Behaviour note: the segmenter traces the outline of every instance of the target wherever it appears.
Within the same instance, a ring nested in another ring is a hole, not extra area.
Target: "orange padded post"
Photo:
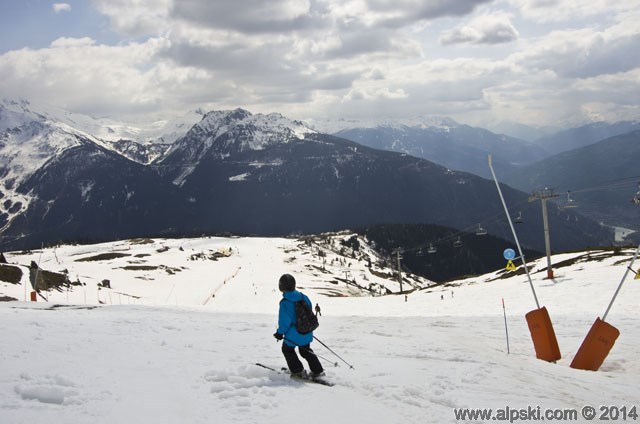
[[[546,308],[544,306],[526,314],[526,318],[536,353],[536,357],[545,361],[554,362],[561,358],[560,350],[550,317]]]
[[[609,324],[598,317],[592,326],[575,356],[570,366],[571,368],[594,371],[597,371],[602,364],[612,348],[620,333],[618,329]]]

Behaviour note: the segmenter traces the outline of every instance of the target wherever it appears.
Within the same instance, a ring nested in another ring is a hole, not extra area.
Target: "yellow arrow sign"
[[[509,260],[506,266],[506,270],[511,271],[516,270],[516,267],[514,263],[510,260]]]

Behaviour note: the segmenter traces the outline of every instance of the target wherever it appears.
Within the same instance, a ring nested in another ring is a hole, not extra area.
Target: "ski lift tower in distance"
[[[397,257],[397,261],[398,273],[397,275],[400,291],[401,294],[403,292],[402,287],[402,277],[401,264],[401,260],[403,257],[401,255],[403,252],[402,248],[398,247],[392,251],[392,254],[396,254]]]
[[[552,279],[554,278],[550,255],[551,255],[549,229],[547,207],[547,201],[552,198],[558,197],[558,194],[554,192],[554,190],[549,188],[545,188],[540,190],[535,190],[529,198],[530,202],[541,200],[542,208],[544,231],[547,262],[547,278]]]
[[[637,205],[640,204],[640,183],[639,181],[638,186],[639,189],[635,196],[630,199],[631,203],[633,203]]]

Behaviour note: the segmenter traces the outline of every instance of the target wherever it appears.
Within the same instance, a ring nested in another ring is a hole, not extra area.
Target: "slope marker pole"
[[[508,329],[507,324],[506,310],[505,305],[504,298],[502,298],[502,302],[504,318],[505,327],[506,337],[507,350],[507,354],[510,354],[509,341]]]

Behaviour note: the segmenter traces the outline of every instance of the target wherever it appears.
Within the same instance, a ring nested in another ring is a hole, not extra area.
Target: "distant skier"
[[[316,303],[315,308],[315,315],[318,316],[322,316],[321,311],[321,309],[318,303]]]
[[[313,337],[313,333],[301,334],[297,331],[295,325],[296,321],[295,302],[303,299],[311,309],[312,304],[308,297],[296,290],[296,283],[294,277],[289,274],[283,274],[279,280],[279,289],[283,294],[283,298],[280,302],[279,307],[278,330],[272,335],[278,340],[283,340],[282,351],[292,376],[302,377],[305,371],[303,365],[296,354],[295,347],[297,346],[301,356],[308,362],[312,377],[318,377],[324,375],[324,370],[318,358],[310,347]]]
[[[441,294],[441,300],[444,300],[444,296],[445,295]]]

